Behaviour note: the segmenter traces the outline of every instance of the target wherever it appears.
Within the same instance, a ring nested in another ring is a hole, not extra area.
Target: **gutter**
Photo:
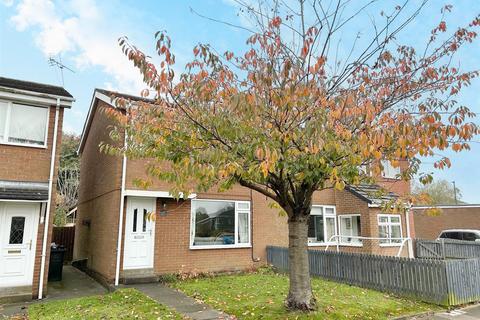
[[[117,251],[116,261],[115,280],[115,286],[119,286],[119,276],[120,272],[121,252],[122,245],[123,225],[124,207],[125,197],[125,187],[126,173],[127,159],[126,155],[123,155],[122,167],[121,186],[121,194],[119,214],[119,223],[118,232]],[[126,149],[127,146],[127,137],[125,131],[124,145]]]
[[[50,216],[51,205],[53,192],[53,181],[55,166],[57,141],[58,131],[58,126],[60,106],[60,98],[57,98],[55,117],[54,131],[52,148],[49,179],[48,190],[49,197],[47,203],[46,214],[44,222],[44,227],[42,247],[41,262],[38,299],[43,299],[43,289],[45,273],[46,256],[48,235],[48,231]]]
[[[11,92],[11,93],[24,95],[33,96],[41,98],[52,99],[57,100],[57,104],[60,99],[66,102],[70,102],[70,104],[66,104],[63,106],[70,107],[71,107],[71,102],[74,102],[75,100],[73,97],[63,96],[52,94],[38,92],[26,90],[19,89],[15,88],[7,87],[0,86],[1,90],[1,91],[6,92]]]

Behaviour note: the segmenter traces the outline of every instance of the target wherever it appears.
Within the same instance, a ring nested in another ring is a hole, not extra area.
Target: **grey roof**
[[[0,199],[7,200],[48,200],[48,183],[37,182],[15,181],[10,181],[0,180]]]
[[[156,101],[153,99],[147,98],[128,94],[112,91],[104,89],[96,88],[95,91],[99,92],[108,96],[111,97],[113,96],[133,101],[140,101],[148,103],[153,103]]]
[[[71,98],[74,97],[67,91],[63,87],[46,84],[20,80],[2,77],[0,77],[0,86],[5,87],[23,90],[29,91],[49,94]]]
[[[398,199],[398,195],[392,192],[386,190],[380,186],[375,184],[362,184],[358,185],[350,185],[345,188],[358,197],[365,201],[369,204],[373,205],[377,205],[379,206],[387,202]]]

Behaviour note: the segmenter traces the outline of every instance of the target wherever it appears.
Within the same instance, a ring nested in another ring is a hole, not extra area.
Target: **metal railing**
[[[340,252],[339,247],[342,245],[348,245],[352,243],[345,242],[341,242],[340,239],[343,238],[347,238],[363,240],[387,240],[391,242],[392,241],[400,241],[399,245],[399,249],[397,254],[396,257],[400,257],[403,249],[405,245],[408,241],[412,241],[412,239],[410,238],[389,238],[371,237],[355,236],[337,235],[333,235],[329,240],[325,248],[326,252],[333,243],[335,241],[336,248],[336,252]]]

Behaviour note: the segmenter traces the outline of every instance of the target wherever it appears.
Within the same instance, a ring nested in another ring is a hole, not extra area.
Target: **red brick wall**
[[[449,229],[476,229],[480,230],[480,207],[458,207],[456,208],[442,208],[440,214],[433,216],[424,209],[418,209],[414,208],[412,211],[415,227],[415,236],[419,239],[424,239],[433,240],[438,237],[442,230]]]
[[[270,200],[261,194],[239,186],[235,186],[223,194],[213,189],[207,193],[197,193],[197,199],[214,199],[247,200],[251,201],[251,226],[252,248],[212,249],[190,249],[190,200],[178,202],[174,199],[157,199],[157,211],[162,200],[166,201],[168,213],[165,217],[157,215],[156,224],[154,270],[157,274],[184,271],[219,271],[243,269],[266,262],[266,245],[288,246],[288,230],[286,217],[279,214],[279,210],[269,207]],[[94,117],[90,131],[82,156],[81,185],[74,258],[89,258],[88,266],[96,273],[109,282],[113,282],[115,269],[118,222],[118,213],[120,201],[121,159],[99,154],[98,144],[108,138],[108,125],[112,122],[98,111]],[[314,193],[313,205],[335,205],[337,214],[361,214],[362,236],[378,237],[377,215],[380,209],[369,208],[367,203],[347,191],[338,191],[329,189]],[[146,173],[147,160],[127,160],[126,189],[141,189],[132,182],[137,178],[149,179]],[[365,241],[364,247],[342,247],[342,251],[396,255],[398,247],[388,248],[380,247],[377,241]],[[148,190],[169,191],[169,184],[150,178],[154,184]],[[90,220],[91,224],[90,228],[82,226],[82,220]],[[402,217],[404,237],[406,236],[405,217]],[[406,188],[404,183],[399,190]],[[396,182],[390,187],[395,188]]]
[[[53,142],[53,138],[55,111],[55,107],[51,107],[49,114],[49,123],[47,144],[47,148],[39,148],[8,145],[0,144],[0,180],[27,181],[44,182],[48,182],[50,170],[51,149]],[[61,108],[59,114],[59,130],[57,148],[57,155],[60,150],[63,116],[63,108]]]
[[[99,151],[100,142],[112,143],[109,134],[111,120],[100,109],[94,115],[90,130],[81,155],[80,185],[75,237],[74,260],[88,258],[88,267],[93,271],[101,274],[110,280],[114,277],[115,271],[120,199],[122,164],[122,158],[108,155]],[[109,106],[100,101],[98,107]]]
[[[174,200],[167,200],[167,206],[169,213],[165,216],[157,216],[156,225],[154,269],[158,273],[172,273],[182,271],[186,272],[193,271],[229,271],[245,269],[253,265],[251,248],[219,249],[190,249],[190,218],[191,200],[177,202]],[[236,200],[246,200],[236,196],[230,195],[229,199]],[[157,211],[160,209],[159,206],[162,201],[157,201]]]
[[[47,148],[37,148],[18,146],[0,145],[0,180],[32,181],[48,183],[50,171],[51,156],[53,143],[56,107],[50,107],[49,116],[47,144]],[[42,251],[44,230],[45,226],[43,222],[38,225],[37,239],[35,252],[33,282],[32,285],[32,296],[37,298],[40,277],[41,261],[41,255]],[[56,191],[56,184],[62,134],[64,108],[60,108],[58,121],[57,138],[54,175],[52,189]],[[51,243],[51,239],[53,227],[53,223],[55,208],[55,192],[53,192],[51,203],[50,218],[47,234],[47,244]],[[44,278],[44,292],[46,293],[49,263],[50,245],[47,246],[46,260]]]

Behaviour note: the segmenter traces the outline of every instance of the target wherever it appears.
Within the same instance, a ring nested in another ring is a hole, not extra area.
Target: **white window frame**
[[[401,174],[401,168],[399,167],[393,167],[393,166],[389,160],[381,160],[381,163],[383,167],[382,173],[382,177],[388,179],[393,179],[398,180],[400,179],[399,175]]]
[[[0,100],[0,102],[7,104],[7,110],[6,115],[5,126],[3,134],[3,140],[0,139],[0,144],[7,145],[18,146],[47,149],[48,141],[48,132],[50,119],[49,114],[49,107],[35,105],[20,103],[9,101],[4,100]],[[8,141],[9,136],[8,135],[10,124],[11,110],[14,105],[19,105],[31,107],[47,109],[47,114],[44,141],[43,145],[13,142]]]
[[[333,218],[334,224],[334,235],[338,235],[338,226],[337,221],[336,208],[335,206],[325,205],[312,205],[312,208],[321,208],[322,210],[322,214],[317,214],[313,213],[313,209],[311,212],[311,216],[320,215],[322,215],[324,224],[323,226],[324,230],[324,236],[326,236],[327,232],[327,226],[326,219],[329,218]],[[324,242],[317,242],[311,238],[308,238],[308,246],[325,246],[333,244],[337,243],[336,242],[336,238],[335,240],[330,242],[327,240],[330,240],[326,238]],[[327,214],[325,209],[329,208],[327,209],[333,209],[333,214],[329,213],[330,214]]]
[[[244,248],[251,248],[251,201],[246,201],[219,199],[191,199],[191,209],[190,242],[190,246],[189,246],[191,250],[208,249],[221,249]],[[235,203],[235,218],[234,237],[235,243],[226,245],[194,245],[195,231],[195,216],[193,203],[201,201],[231,202]],[[248,221],[247,220],[248,230],[248,243],[238,243],[238,213],[247,213]],[[244,209],[240,208],[240,204],[248,204],[248,209]]]
[[[361,214],[341,214],[337,216],[338,218],[338,227],[339,243],[342,247],[343,246],[362,247],[363,245],[361,239],[356,239],[360,242],[354,243],[348,242],[344,242],[344,238],[351,237],[357,237],[362,235],[360,234],[356,236],[355,236],[351,234],[349,235],[345,235],[341,234],[342,226],[342,219],[344,219],[349,218],[352,224],[352,218],[355,217],[360,217],[360,223],[361,221]],[[353,227],[352,230],[353,232]]]
[[[399,226],[400,228],[400,238],[403,238],[402,222],[401,215],[395,214],[378,214],[377,217],[378,229],[382,226],[388,227],[387,228],[387,237],[381,239],[379,245],[382,247],[397,247],[402,245],[401,241],[397,243],[396,242],[392,242],[391,238],[392,230],[392,226]],[[393,217],[397,217],[399,220],[399,222],[392,222],[391,219]],[[387,218],[387,222],[380,222],[381,218],[385,218],[386,217]],[[381,243],[381,241],[383,241],[386,240],[389,242]],[[380,237],[380,232],[378,235],[379,239]]]

